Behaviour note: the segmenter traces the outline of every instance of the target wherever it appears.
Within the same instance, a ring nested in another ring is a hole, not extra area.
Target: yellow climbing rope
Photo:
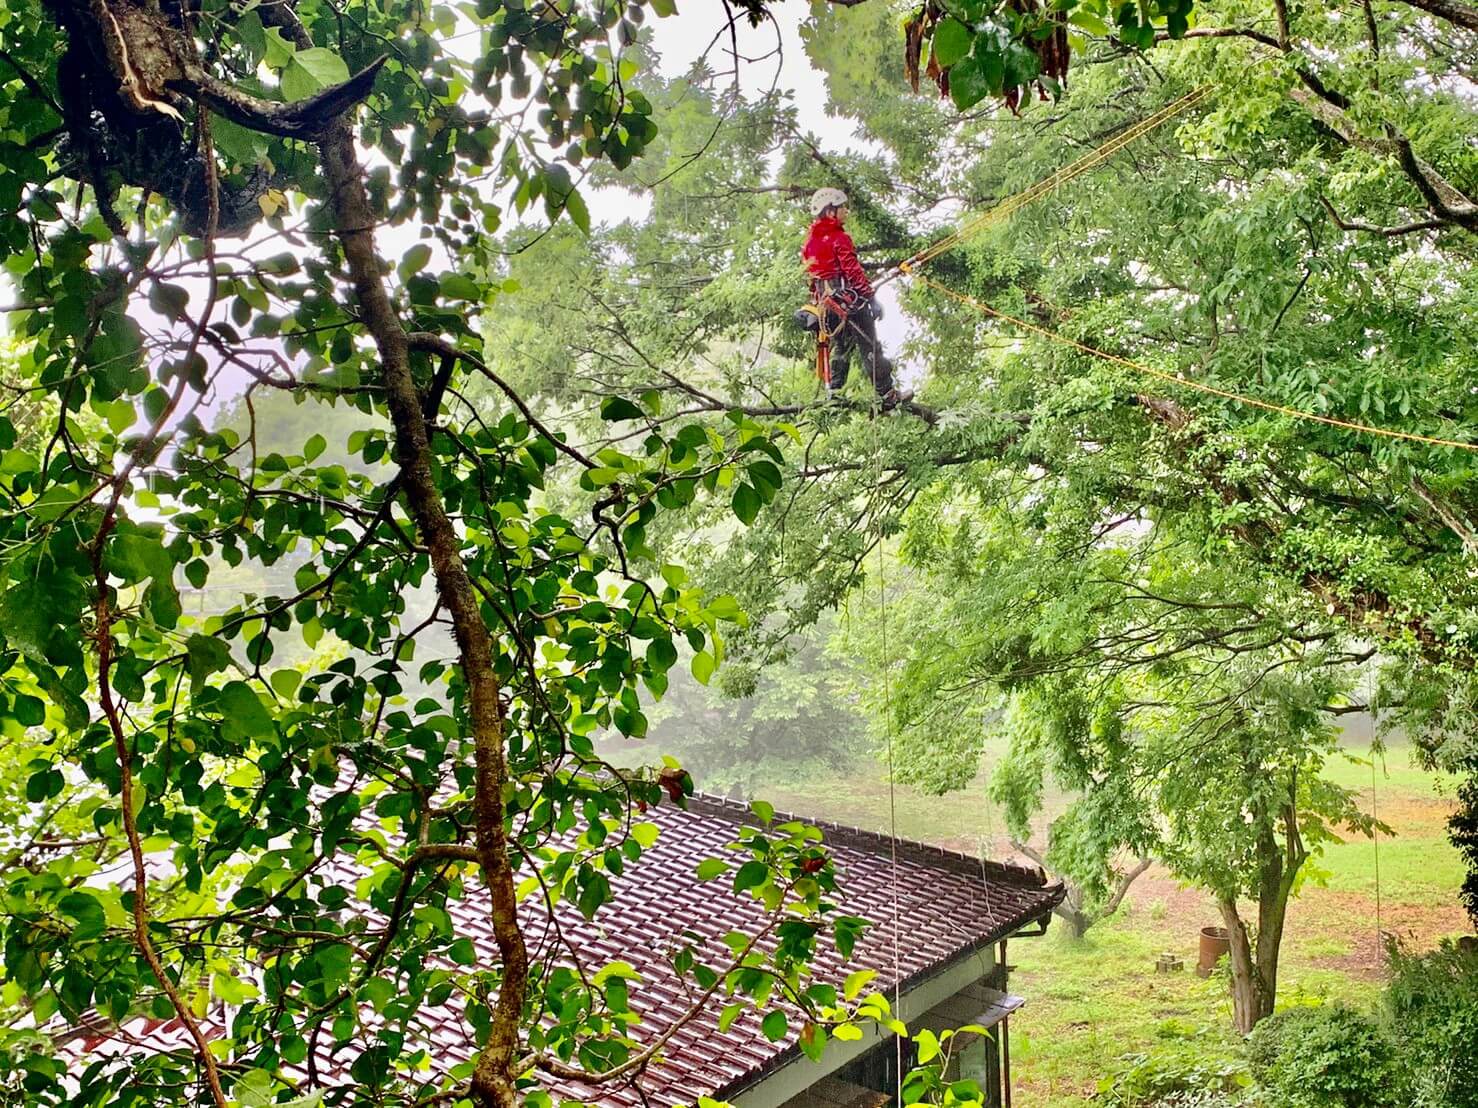
[[[976,298],[952,289],[918,272],[920,267],[1036,200],[1046,196],[1074,178],[1098,166],[1130,144],[1206,99],[1212,91],[1211,85],[1202,85],[1123,131],[1087,155],[963,223],[956,231],[932,244],[898,265],[897,271],[983,313],[1055,342],[1173,385],[1300,420],[1322,424],[1356,433],[1478,453],[1478,443],[1431,436],[1326,416],[1207,384],[1118,355],[1001,311]]]
[[[1355,432],[1437,446],[1478,452],[1478,444],[1370,425],[1317,414],[1249,396],[1155,368],[1138,361],[1106,351],[997,309],[980,300],[950,288],[910,268],[903,269],[906,274],[945,295],[993,317],[1050,340],[1174,385],[1286,416]]]
[[[968,219],[954,232],[930,245],[899,265],[898,269],[905,274],[925,264],[987,228],[1000,222],[1027,205],[1051,193],[1074,178],[1095,168],[1129,145],[1207,98],[1213,87],[1208,84],[1200,86],[1116,135],[1078,160],[1040,180],[1028,188],[1007,198],[984,212]]]

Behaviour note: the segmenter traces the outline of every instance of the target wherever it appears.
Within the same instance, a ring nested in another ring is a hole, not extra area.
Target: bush
[[[1178,1038],[1186,1041],[1162,1044],[1151,1052],[1130,1055],[1123,1059],[1124,1068],[1099,1082],[1099,1101],[1112,1108],[1232,1108],[1243,1103],[1243,1094],[1250,1081],[1240,1061],[1219,1049],[1223,1044],[1210,1039],[1204,1031],[1177,1035],[1178,1029],[1162,1025],[1158,1032],[1161,1038]]]
[[[1413,1072],[1413,1105],[1422,1108],[1478,1108],[1478,953],[1461,950],[1447,942],[1439,950],[1421,955],[1409,955],[1394,946],[1391,950],[1393,978],[1386,994],[1393,1032]]]
[[[1375,1021],[1344,1004],[1334,1004],[1288,1008],[1263,1020],[1249,1038],[1249,1061],[1259,1094],[1259,1102],[1270,1108],[1402,1108],[1408,1105],[1406,1070],[1398,1059],[1396,1047]]]

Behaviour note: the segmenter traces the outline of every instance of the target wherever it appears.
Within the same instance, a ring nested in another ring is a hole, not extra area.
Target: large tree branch
[[[385,288],[372,230],[376,223],[348,122],[340,118],[320,144],[321,161],[339,237],[361,316],[379,351],[383,385],[395,432],[395,453],[407,506],[428,549],[439,600],[451,617],[466,697],[475,769],[474,813],[477,855],[490,895],[493,928],[501,959],[501,976],[488,1037],[479,1057],[470,1083],[474,1101],[489,1108],[512,1108],[520,1102],[512,1070],[520,1039],[529,968],[528,952],[517,917],[515,884],[502,792],[507,775],[499,681],[494,670],[496,648],[461,551],[461,541],[448,514],[432,471],[428,426],[410,365],[411,344]]]
[[[1300,77],[1305,87],[1291,89],[1289,95],[1348,146],[1394,157],[1432,210],[1441,220],[1478,232],[1478,206],[1429,163],[1415,154],[1409,139],[1392,131],[1392,137],[1374,138],[1361,133],[1346,111],[1347,101],[1338,93],[1325,87],[1313,74],[1300,70]]]
[[[1414,640],[1425,654],[1436,660],[1451,661],[1435,633],[1420,617],[1410,614],[1389,595],[1369,589],[1351,592],[1338,576],[1324,570],[1311,568],[1301,571],[1299,584],[1320,600],[1330,612],[1360,632],[1381,638]],[[1275,564],[1280,563],[1279,546],[1283,534],[1264,520],[1234,524],[1232,530],[1250,554]],[[1197,471],[1227,506],[1258,503],[1256,492],[1243,487],[1223,473],[1202,463]],[[1146,404],[1144,408],[1173,432],[1183,432],[1193,419],[1192,414],[1173,400],[1158,397],[1153,404]],[[1465,663],[1470,666],[1474,663],[1470,657]]]
[[[1414,475],[1409,483],[1413,492],[1461,541],[1466,552],[1471,556],[1478,556],[1478,535],[1473,526],[1454,508],[1443,500],[1418,477]]]
[[[1336,225],[1342,230],[1361,231],[1387,237],[1396,237],[1428,230],[1437,230],[1449,226],[1448,221],[1437,219],[1420,220],[1392,226],[1383,226],[1357,220],[1348,220],[1342,217],[1327,198],[1321,196],[1320,201]]]
[[[1342,141],[1353,147],[1394,157],[1442,223],[1453,224],[1478,233],[1478,205],[1429,163],[1415,154],[1409,139],[1389,126],[1387,137],[1375,138],[1362,134],[1348,113],[1350,102],[1341,94],[1327,87],[1313,71],[1302,65],[1295,70],[1304,87],[1291,89],[1289,95]],[[1278,35],[1243,27],[1196,28],[1185,33],[1184,38],[1245,38],[1285,54],[1292,53],[1287,11],[1281,0],[1277,0]],[[1478,10],[1449,0],[1404,0],[1414,6],[1470,28],[1478,27]],[[1410,226],[1389,232],[1395,235],[1420,228]],[[1170,40],[1168,33],[1156,34],[1156,42]]]
[[[1456,2],[1452,0],[1400,0],[1405,4],[1444,19],[1469,30],[1478,31],[1478,7]]]
[[[1137,863],[1130,869],[1120,874],[1114,892],[1104,904],[1101,914],[1105,916],[1112,915],[1122,902],[1132,884],[1152,866],[1154,861],[1151,857],[1145,856],[1138,859]]]

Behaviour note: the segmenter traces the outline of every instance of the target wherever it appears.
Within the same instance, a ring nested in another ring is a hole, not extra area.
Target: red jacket
[[[802,251],[802,258],[814,278],[835,280],[840,278],[867,300],[873,297],[873,289],[857,257],[855,246],[840,222],[833,217],[822,217],[812,224],[807,241]]]

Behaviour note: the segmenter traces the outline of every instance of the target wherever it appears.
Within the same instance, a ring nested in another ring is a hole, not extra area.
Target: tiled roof
[[[1061,885],[1047,883],[1040,871],[993,862],[823,822],[780,814],[777,821],[800,818],[821,828],[839,873],[839,909],[870,921],[849,962],[844,963],[828,941],[817,945],[816,977],[838,983],[845,974],[862,967],[878,971],[872,987],[890,993],[901,974],[903,990],[1048,913],[1062,897]],[[692,798],[686,811],[665,804],[644,816],[662,829],[656,843],[613,884],[616,899],[589,921],[565,903],[555,910],[560,933],[588,967],[622,959],[643,975],[631,991],[631,1005],[642,1017],[636,1036],[656,1036],[690,1005],[693,985],[676,975],[667,960],[685,932],[710,964],[720,964],[728,951],[718,940],[731,930],[752,933],[764,918],[763,907],[746,893],[734,895],[726,881],[698,882],[694,868],[703,857],[724,856],[740,822],[753,819],[745,806],[703,796]],[[724,1099],[799,1055],[796,1026],[779,1043],[766,1040],[753,1017],[743,1015],[721,1034],[717,1026],[720,1002],[677,1031],[657,1060],[629,1081],[600,1087],[552,1082],[550,1093],[611,1108],[695,1103],[700,1096]],[[448,1068],[472,1056],[474,1034],[461,1011],[449,1005],[420,1012],[425,1044],[437,1068]],[[171,1023],[149,1025],[136,1020],[106,1042],[89,1035],[86,1048],[171,1049],[180,1045]],[[474,894],[450,907],[457,931],[494,961],[497,952],[485,903]],[[521,905],[531,946],[552,931],[537,897]],[[353,1059],[347,1048],[319,1061],[320,1073],[346,1072]],[[897,946],[900,975],[894,969],[895,895],[897,918],[902,921]]]

